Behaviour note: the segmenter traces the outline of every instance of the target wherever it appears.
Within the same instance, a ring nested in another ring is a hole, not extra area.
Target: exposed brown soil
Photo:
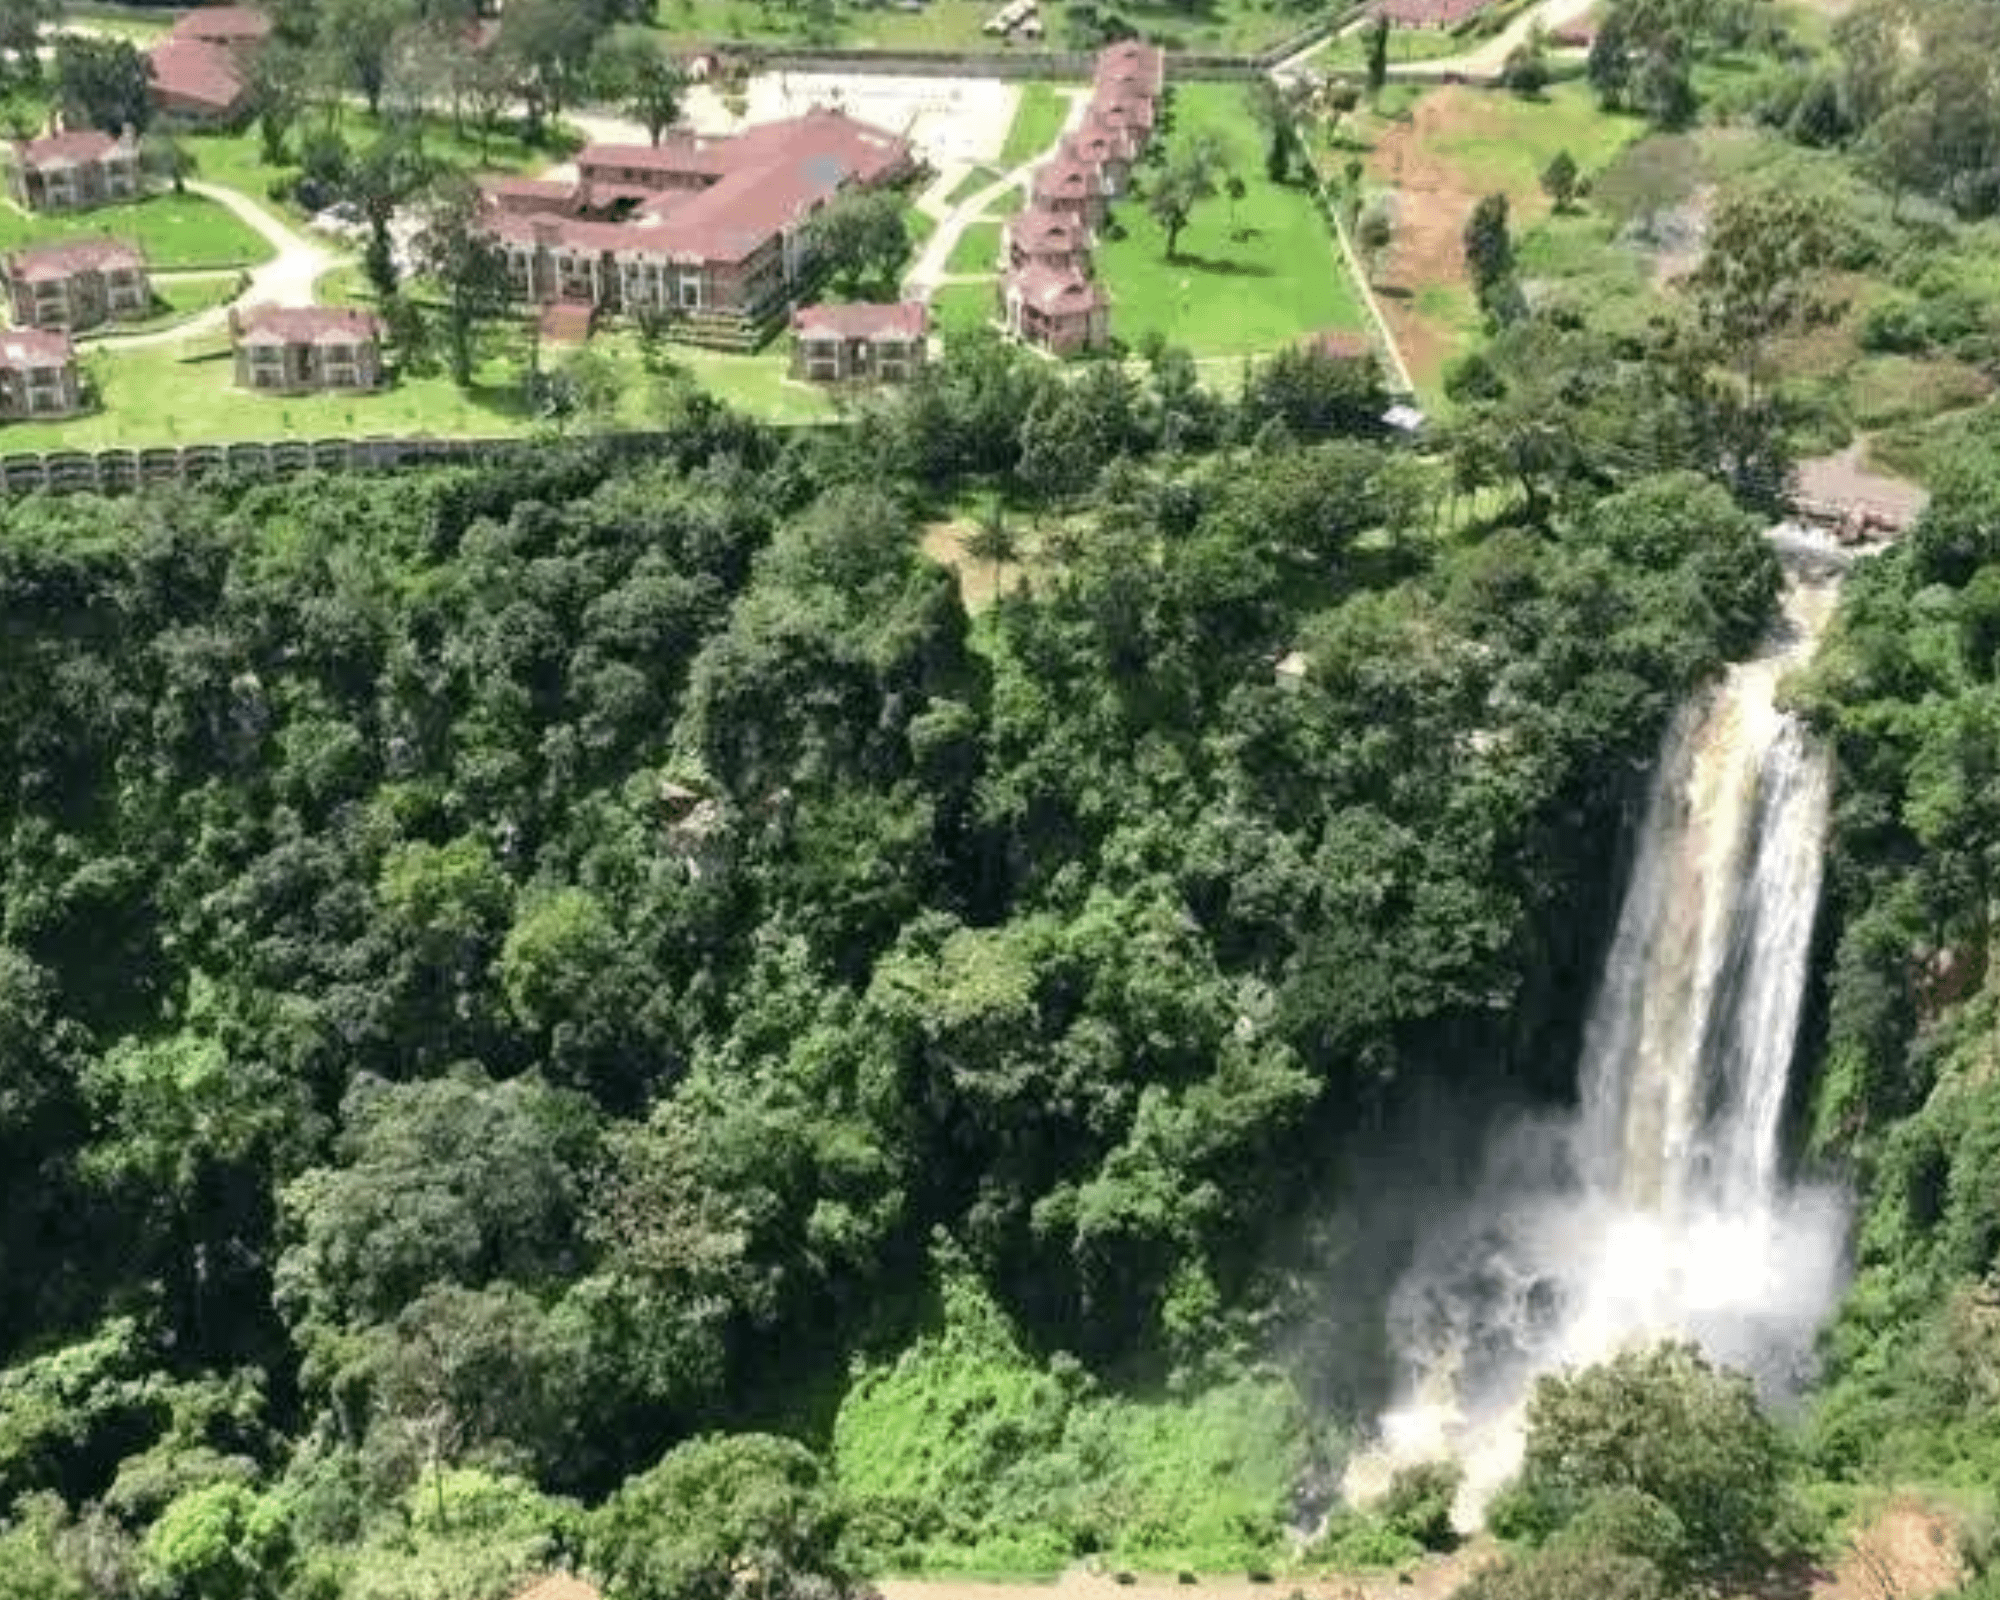
[[[1914,1501],[1902,1500],[1892,1503],[1853,1538],[1828,1580],[1814,1585],[1814,1600],[1927,1600],[1957,1591],[1969,1578],[1950,1519]]]
[[[958,578],[962,601],[968,612],[976,612],[991,604],[1002,585],[1010,591],[1025,581],[1023,569],[1015,563],[1003,563],[996,569],[993,563],[974,559],[966,553],[965,542],[973,530],[963,522],[949,521],[926,526],[920,547],[926,556],[953,571]]]
[[[1438,135],[1476,126],[1485,116],[1481,95],[1467,88],[1448,87],[1418,99],[1408,120],[1391,123],[1376,141],[1367,163],[1371,178],[1394,187],[1397,195],[1393,240],[1376,279],[1383,309],[1416,381],[1432,382],[1459,345],[1458,333],[1449,323],[1418,308],[1425,288],[1469,289],[1462,242],[1465,224],[1480,197],[1452,162],[1436,153]]]
[[[1928,498],[1926,490],[1903,479],[1870,470],[1863,464],[1865,444],[1860,441],[1837,453],[1799,463],[1798,490],[1801,500],[1853,508],[1886,516],[1896,527],[1906,527],[1919,514]]]

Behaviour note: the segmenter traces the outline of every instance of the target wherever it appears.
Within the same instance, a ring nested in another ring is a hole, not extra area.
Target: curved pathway
[[[186,189],[225,207],[274,247],[273,259],[248,271],[247,288],[230,303],[209,308],[168,328],[142,334],[110,335],[92,340],[92,348],[117,351],[167,345],[226,327],[231,305],[241,302],[305,308],[315,304],[314,286],[321,277],[349,259],[300,232],[266,208],[235,189],[189,179]]]
[[[1476,80],[1497,78],[1513,48],[1526,41],[1537,27],[1551,33],[1586,16],[1599,0],[1541,0],[1540,4],[1529,7],[1496,34],[1459,55],[1388,65],[1390,79],[1406,76],[1430,78],[1450,74]],[[1331,39],[1318,41],[1271,67],[1271,76],[1283,84],[1312,69],[1314,58],[1329,47]],[[1342,33],[1353,33],[1366,25],[1365,17]]]
[[[988,208],[998,202],[1007,192],[1028,182],[1033,169],[1044,161],[1055,146],[1051,145],[955,205],[946,206],[939,214],[938,224],[906,275],[902,291],[906,299],[928,299],[933,290],[954,278],[948,271],[948,262],[967,226],[983,218]],[[1068,90],[1071,104],[1056,143],[1081,124],[1089,103],[1089,90]]]

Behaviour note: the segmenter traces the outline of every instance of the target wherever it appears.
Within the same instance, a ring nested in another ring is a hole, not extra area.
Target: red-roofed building
[[[8,175],[9,192],[16,203],[26,210],[49,211],[82,209],[138,198],[142,188],[136,138],[130,130],[116,137],[92,128],[54,133],[14,144]]]
[[[1109,300],[1101,288],[1080,272],[1032,265],[1009,273],[1003,282],[1001,298],[1007,332],[1023,341],[1061,356],[1104,346],[1109,343]]]
[[[66,416],[78,410],[82,402],[82,390],[72,341],[66,332],[35,329],[11,329],[0,333],[0,416],[12,420]]]
[[[1093,231],[1102,226],[1107,214],[1107,191],[1104,176],[1093,167],[1064,154],[1059,154],[1035,170],[1031,190],[1031,204],[1045,210],[1072,216]]]
[[[483,175],[476,180],[485,203],[494,210],[515,215],[567,215],[573,212],[578,186],[568,182],[503,175]]]
[[[1089,267],[1091,234],[1075,216],[1031,207],[1008,219],[1004,235],[1007,263],[1012,270],[1036,264],[1053,270],[1086,272]]]
[[[168,36],[149,51],[150,96],[156,108],[187,121],[216,124],[238,121],[249,111],[247,64],[272,34],[272,21],[263,11],[236,5],[202,6],[181,16]]]
[[[236,382],[244,389],[274,393],[298,393],[319,390],[368,390],[380,386],[382,323],[373,313],[358,309],[326,307],[290,308],[262,306],[230,313],[229,322],[235,349]]]
[[[1101,179],[1107,197],[1115,199],[1124,193],[1129,177],[1131,163],[1129,131],[1086,124],[1086,126],[1065,137],[1060,146],[1061,156],[1077,164],[1095,168]]]
[[[489,227],[505,253],[516,294],[529,301],[587,299],[602,310],[671,311],[684,315],[764,319],[804,280],[808,266],[805,229],[813,214],[846,189],[895,183],[916,170],[909,143],[832,111],[817,109],[803,116],[751,129],[731,139],[702,139],[683,133],[654,146],[595,145],[578,157],[579,179],[566,212],[523,192],[493,193]],[[596,220],[573,213],[618,211],[636,200],[636,208],[624,221]]]
[[[244,70],[244,46],[221,44],[200,38],[171,36],[154,46],[148,56],[151,81],[148,95],[156,109],[185,121],[212,125],[238,122],[248,114],[250,97]]]
[[[1134,93],[1100,92],[1092,101],[1086,116],[1087,125],[1119,132],[1126,136],[1135,157],[1149,142],[1157,121],[1157,107],[1153,99]]]
[[[1165,56],[1161,49],[1138,40],[1123,40],[1108,46],[1099,52],[1095,69],[1095,84],[1100,91],[1113,86],[1134,88],[1149,99],[1157,99],[1163,90],[1165,82]]]
[[[859,304],[806,306],[796,312],[791,322],[794,335],[793,375],[821,382],[896,382],[909,380],[924,365],[928,348],[929,312],[922,302],[883,305]]]
[[[0,262],[14,322],[23,327],[81,330],[111,319],[144,317],[151,308],[152,293],[144,256],[136,245],[107,238],[30,247],[8,253]]]

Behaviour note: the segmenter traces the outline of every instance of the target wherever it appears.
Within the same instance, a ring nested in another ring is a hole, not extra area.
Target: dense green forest
[[[1340,1461],[1391,1377],[1370,1320],[1400,1244],[1355,1222],[1386,1135],[1427,1111],[1563,1100],[1647,765],[1675,704],[1768,625],[1780,571],[1759,535],[1798,450],[1846,403],[1768,369],[1836,287],[1882,278],[1855,319],[1909,360],[1989,361],[1990,85],[1955,74],[1978,7],[1926,7],[1903,72],[1884,75],[1873,4],[1810,55],[1784,37],[1727,88],[1769,159],[1718,195],[1708,268],[1644,313],[1495,276],[1488,346],[1452,374],[1453,411],[1422,453],[1383,439],[1370,365],[1286,353],[1219,395],[1175,349],[1067,375],[980,338],[834,430],[764,430],[684,392],[643,458],[575,437],[493,468],[0,504],[0,1600],[503,1600],[527,1573],[571,1565],[627,1600],[834,1599],[882,1572],[1355,1565],[1449,1544],[1450,1468],[1416,1468],[1371,1512],[1332,1506]],[[2000,827],[2000,439],[1980,412],[1922,441],[1935,501],[1903,546],[1858,564],[1819,664],[1792,694],[1837,752],[1839,798],[1801,1115],[1806,1152],[1855,1186],[1857,1273],[1804,1406],[1779,1420],[1685,1346],[1635,1353],[1536,1391],[1522,1476],[1493,1508],[1506,1558],[1469,1582],[1472,1600],[1650,1600],[1731,1592],[1818,1551],[1885,1485],[1937,1493],[1990,1542],[2000,1470],[2000,1090],[1987,953]],[[1599,87],[1667,127],[1688,117],[1742,31],[1621,0]],[[975,525],[961,575],[921,553],[946,519]],[[999,592],[969,614],[960,576]]]
[[[693,403],[656,459],[621,466],[584,441],[511,469],[7,505],[4,524],[6,1205],[0,1460],[17,1592],[359,1595],[483,1591],[517,1568],[582,1552],[631,1594],[678,1591],[646,1506],[711,1476],[822,1497],[856,1563],[1268,1558],[1292,1472],[1324,1446],[1288,1375],[1261,1363],[1272,1321],[1305,1309],[1282,1270],[1283,1219],[1336,1186],[1325,1155],[1427,1077],[1556,1088],[1608,894],[1600,867],[1675,696],[1757,633],[1777,580],[1753,519],[1691,473],[1603,487],[1537,526],[1462,532],[1423,466],[1364,435],[1378,402],[1357,365],[1285,356],[1225,406],[1166,351],[1143,383],[1104,367],[1074,386],[996,346],[973,346],[859,433],[781,439]],[[971,476],[1031,499],[1053,556],[975,621],[916,543],[925,504]],[[1296,648],[1309,670],[1291,687],[1272,665]]]

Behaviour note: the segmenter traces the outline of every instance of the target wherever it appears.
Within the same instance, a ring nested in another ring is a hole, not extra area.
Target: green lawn
[[[143,51],[166,36],[170,29],[166,24],[121,16],[92,16],[78,19],[87,23],[95,33],[127,41]]]
[[[219,332],[191,335],[153,349],[86,351],[83,364],[101,404],[98,411],[68,421],[0,427],[0,452],[69,448],[131,447],[375,435],[475,436],[522,432],[532,425],[522,393],[517,349],[494,354],[482,363],[471,392],[460,392],[444,375],[407,378],[376,394],[285,397],[254,394],[235,389],[227,334]],[[825,392],[787,377],[788,348],[782,339],[765,353],[746,357],[670,345],[666,351],[670,366],[749,414],[778,423],[826,420],[836,413]],[[621,421],[642,427],[648,420],[657,382],[641,366],[637,342],[631,335],[615,335],[592,342],[627,371]],[[545,350],[544,361],[558,365],[565,355]]]
[[[1488,92],[1464,103],[1461,113],[1439,128],[1428,146],[1428,153],[1451,162],[1467,188],[1481,192],[1507,192],[1519,206],[1524,199],[1540,200],[1540,176],[1557,152],[1567,150],[1586,175],[1603,167],[1647,129],[1642,119],[1603,112],[1588,84],[1572,83],[1555,86],[1540,100]]]
[[[1001,167],[1009,169],[1047,153],[1056,142],[1070,109],[1070,98],[1063,91],[1048,83],[1030,82],[1022,86],[1019,100],[999,158]]]
[[[263,163],[261,139],[254,130],[237,133],[194,133],[182,140],[202,179],[235,189],[268,204],[273,180],[295,173],[301,133],[328,120],[326,112],[310,111],[287,140],[285,162],[275,167]],[[548,146],[529,146],[512,132],[497,132],[483,147],[474,132],[457,133],[448,117],[433,116],[416,125],[421,147],[430,156],[466,169],[508,172],[536,172],[567,157],[579,142],[573,132],[561,129]],[[352,148],[364,149],[382,133],[383,121],[357,106],[338,107],[332,120]]]
[[[110,236],[135,240],[144,248],[150,266],[157,270],[215,269],[255,265],[271,259],[271,245],[224,207],[201,196],[160,194],[137,203],[64,214],[30,214],[0,203],[0,249],[79,238]]]
[[[1248,192],[1236,207],[1221,196],[1201,204],[1178,242],[1176,260],[1166,259],[1164,235],[1141,201],[1127,200],[1114,206],[1114,219],[1127,236],[1102,243],[1097,252],[1098,270],[1113,295],[1113,332],[1129,347],[1154,329],[1201,357],[1269,352],[1312,330],[1366,328],[1365,315],[1324,220],[1305,190],[1271,184],[1263,174],[1257,130],[1241,85],[1184,83],[1176,92],[1176,144],[1208,132],[1222,140]]]
[[[948,259],[946,269],[949,274],[989,274],[996,271],[1001,246],[1002,224],[996,221],[980,221],[969,224],[955,245]]]
[[[653,17],[671,45],[711,45],[726,41],[809,43],[860,48],[946,50],[1013,54],[1066,48],[1071,7],[1066,0],[1044,0],[1041,11],[1046,36],[1038,43],[1023,40],[1011,43],[982,31],[983,24],[999,7],[999,0],[928,0],[918,11],[904,11],[887,4],[860,4],[853,0],[834,0],[829,17],[815,19],[807,6],[768,6],[753,0],[658,0]],[[1312,16],[1276,0],[1211,0],[1192,8],[1175,0],[1139,0],[1116,9],[1142,33],[1163,39],[1171,48],[1195,51],[1253,51],[1294,35]]]
[[[997,317],[995,291],[991,285],[981,284],[946,285],[937,290],[931,301],[934,326],[948,341],[953,333],[991,324]]]
[[[1394,28],[1388,36],[1388,60],[1392,65],[1417,64],[1462,54],[1476,46],[1477,40],[1460,37],[1446,30],[1430,28]],[[1309,66],[1322,71],[1365,71],[1368,48],[1368,29],[1364,29],[1335,36],[1308,59]]]
[[[989,166],[974,166],[946,196],[947,204],[955,206],[963,203],[995,182],[1002,174]]]

